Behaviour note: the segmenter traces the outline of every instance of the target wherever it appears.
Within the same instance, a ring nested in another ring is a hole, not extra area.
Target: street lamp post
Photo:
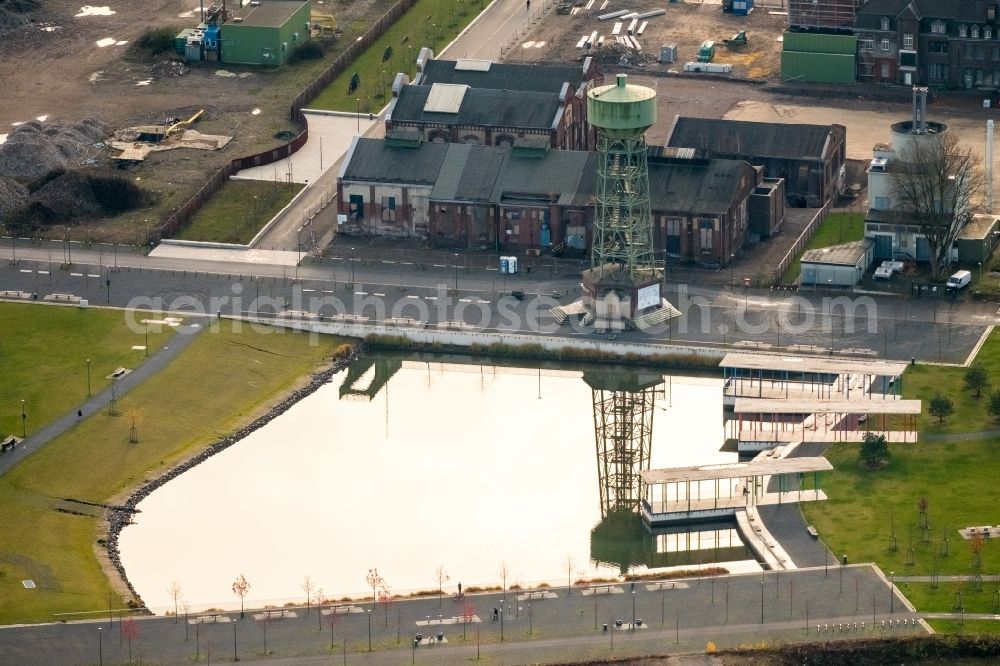
[[[357,133],[360,134],[360,98],[356,98],[356,109],[357,129]]]
[[[635,608],[636,594],[634,588],[631,592],[632,606],[632,616],[630,630],[633,631],[635,630],[635,621],[636,615]]]
[[[371,622],[371,615],[372,611],[368,610],[367,614],[368,618],[368,651],[371,652],[372,650],[372,645]]]
[[[894,585],[894,572],[890,570],[890,614],[894,613],[894,598],[895,594]]]
[[[25,401],[23,398],[21,401],[21,407],[22,429],[22,439],[26,438],[26,420],[25,405]]]
[[[99,635],[99,664],[103,666],[103,627],[98,627]]]
[[[87,358],[86,361],[87,381],[88,393],[88,397],[91,397],[92,393],[91,388],[91,372],[90,374],[91,359]]]
[[[764,622],[764,589],[765,585],[763,579],[760,581],[761,589],[761,617],[760,621],[762,625]]]

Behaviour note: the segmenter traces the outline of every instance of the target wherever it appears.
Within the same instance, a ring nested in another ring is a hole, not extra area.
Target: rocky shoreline
[[[362,341],[355,345],[347,355],[334,361],[330,367],[313,374],[308,384],[290,394],[267,412],[243,428],[215,442],[203,451],[141,486],[131,494],[122,506],[108,507],[108,536],[104,545],[111,563],[130,592],[132,599],[129,604],[150,614],[129,579],[121,562],[118,541],[122,529],[131,523],[138,503],[164,484],[231,446],[255,431],[261,428],[330,381],[334,375],[342,371],[367,352],[367,344]]]

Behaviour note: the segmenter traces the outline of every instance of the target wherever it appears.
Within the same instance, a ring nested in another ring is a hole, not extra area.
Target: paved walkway
[[[80,420],[76,410],[82,411],[84,418],[109,407],[112,395],[112,386],[108,385],[105,389],[95,394],[85,402],[33,432],[13,451],[0,455],[0,475],[5,473],[14,466],[52,440],[75,427]],[[164,368],[189,346],[203,329],[207,319],[185,323],[175,329],[174,334],[169,337],[166,345],[148,358],[140,365],[115,383],[115,396],[119,400],[150,377]]]
[[[137,617],[131,653],[149,663],[184,663],[211,658],[220,661],[264,661],[269,663],[466,664],[478,654],[489,664],[509,664],[582,662],[601,658],[658,654],[703,654],[708,640],[723,648],[761,640],[786,643],[925,634],[927,630],[898,591],[892,592],[884,575],[873,565],[843,567],[842,576],[820,568],[675,580],[663,587],[652,581],[613,584],[618,594],[582,594],[582,589],[548,588],[546,598],[519,602],[509,593],[504,604],[498,592],[469,595],[459,600],[430,598],[401,600],[389,608],[356,601],[362,612],[319,615],[302,607],[265,625],[253,621],[254,613],[223,612],[203,623],[198,617]],[[0,663],[24,665],[122,663],[128,659],[129,647],[117,613],[109,623],[107,612],[96,609],[87,621],[0,628]],[[468,607],[482,622],[446,623],[429,628],[425,621],[457,617]],[[415,633],[422,632],[424,641],[442,630],[442,644],[413,646]],[[503,621],[493,621],[493,608],[502,608]],[[830,627],[817,636],[817,624]],[[631,618],[642,619],[631,630]],[[267,629],[267,655],[262,644]]]
[[[906,582],[934,582],[934,576],[895,576],[893,580],[897,583]],[[946,582],[971,581],[973,576],[961,575],[944,575],[936,577],[939,582]],[[985,582],[1000,581],[1000,575],[983,575],[981,579]]]

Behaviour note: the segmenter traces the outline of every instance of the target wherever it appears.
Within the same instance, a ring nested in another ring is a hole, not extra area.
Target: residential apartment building
[[[869,0],[856,12],[855,31],[858,38],[858,79],[863,82],[884,82],[908,85],[926,85],[943,88],[985,89],[994,90],[1000,88],[1000,22],[998,16],[999,0]]]

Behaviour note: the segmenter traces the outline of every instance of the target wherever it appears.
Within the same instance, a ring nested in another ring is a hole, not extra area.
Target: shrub
[[[321,44],[314,40],[310,40],[303,43],[296,47],[289,56],[288,62],[293,63],[306,60],[314,60],[322,58],[325,54],[324,50]]]
[[[156,28],[150,29],[144,32],[137,41],[138,48],[148,51],[150,55],[154,56],[167,52],[173,52],[175,45],[175,36],[181,31],[176,27],[170,26]]]

